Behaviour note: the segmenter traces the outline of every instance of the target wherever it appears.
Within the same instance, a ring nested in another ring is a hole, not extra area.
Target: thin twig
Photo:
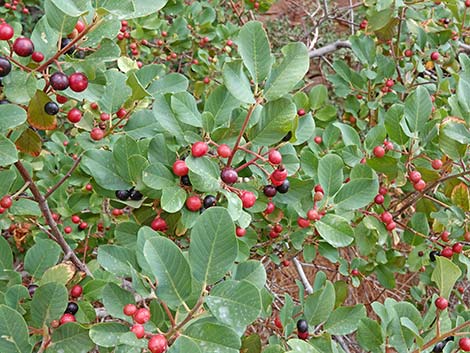
[[[311,294],[313,293],[313,289],[307,278],[307,277],[303,269],[302,265],[296,257],[293,257],[292,260],[299,275],[299,276],[307,294]]]
[[[56,184],[45,193],[44,198],[46,199],[53,193],[70,177],[74,171],[78,166],[81,160],[81,157],[78,157],[70,169],[58,183]]]

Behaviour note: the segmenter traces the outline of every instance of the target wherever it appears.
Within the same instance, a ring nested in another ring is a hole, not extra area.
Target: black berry
[[[65,90],[69,85],[69,81],[68,76],[61,72],[55,72],[50,78],[50,83],[52,87],[56,90]]]
[[[188,175],[185,175],[180,178],[182,184],[186,186],[190,186],[192,185],[190,181],[190,179]]]
[[[203,202],[203,206],[206,210],[208,208],[216,205],[217,201],[216,197],[212,195],[208,195],[204,198]]]
[[[276,188],[278,192],[283,194],[288,192],[290,186],[290,182],[286,179],[281,185]]]
[[[10,101],[6,100],[7,99],[4,99],[0,100],[0,105],[3,104],[10,104]]]
[[[446,345],[442,342],[438,342],[434,347],[432,351],[432,352],[437,353],[441,353],[443,350],[445,346]]]
[[[238,179],[238,174],[235,169],[231,168],[224,168],[221,173],[221,179],[227,184],[234,184]]]
[[[11,64],[9,60],[3,57],[0,57],[0,77],[3,77],[9,74],[11,70]]]
[[[35,292],[38,287],[37,285],[33,284],[32,284],[28,286],[28,290],[30,297],[34,297],[33,296]]]
[[[44,107],[44,111],[49,115],[56,115],[59,111],[59,106],[54,102],[47,102]]]
[[[130,196],[129,196],[131,200],[137,201],[141,200],[143,196],[139,191],[135,190],[130,190]]]
[[[74,315],[76,314],[79,308],[77,304],[74,302],[69,302],[65,311],[65,313],[68,313]]]
[[[69,38],[62,38],[60,48],[61,49],[67,46],[71,41]],[[68,49],[65,53],[69,55],[72,55],[76,49],[76,46],[74,45]]]
[[[436,256],[439,256],[440,254],[440,252],[438,251],[434,251],[436,250],[432,251],[429,253],[429,257],[432,262],[434,262],[436,260]]]
[[[307,332],[308,330],[308,324],[306,320],[301,319],[297,321],[297,328],[298,332],[303,333]]]
[[[286,142],[290,140],[292,137],[292,132],[290,131],[283,137],[282,141]]]
[[[117,190],[115,193],[116,197],[120,200],[125,201],[130,197],[130,192],[127,190]]]
[[[276,187],[275,187],[272,185],[266,185],[263,190],[265,196],[269,197],[273,197],[275,196],[277,192]]]

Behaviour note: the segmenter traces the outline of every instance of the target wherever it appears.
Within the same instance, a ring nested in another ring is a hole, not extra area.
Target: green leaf
[[[253,260],[249,260],[238,264],[233,274],[233,279],[240,281],[245,280],[253,284],[260,290],[264,288],[266,284],[266,279],[267,277],[265,268],[260,261]]]
[[[88,150],[84,155],[81,162],[80,167],[82,169],[94,178],[98,185],[107,190],[123,190],[129,189],[131,185],[122,179],[116,170],[113,157],[112,152],[101,150]]]
[[[56,115],[50,115],[45,112],[44,105],[52,101],[48,95],[41,90],[37,90],[35,95],[31,100],[28,107],[28,121],[30,125],[37,129],[42,130],[52,130],[56,128],[57,122]]]
[[[0,237],[0,271],[13,269],[13,257],[12,252],[10,246],[8,242],[4,237]]]
[[[30,273],[33,278],[40,278],[43,274],[45,270],[52,266],[56,264],[59,259],[61,252],[61,248],[54,241],[47,239],[39,239],[27,252],[24,261],[24,269]]]
[[[197,158],[190,156],[185,160],[188,167],[190,171],[189,176],[192,184],[194,188],[200,191],[211,192],[216,191],[220,189],[220,181],[219,179],[220,169],[217,163],[211,159],[205,157]]]
[[[127,76],[124,74],[116,70],[109,70],[105,72],[106,82],[105,89],[101,97],[98,102],[100,107],[101,111],[110,114],[114,113],[121,108],[123,104],[132,93],[132,89],[127,85]]]
[[[120,287],[114,283],[109,283],[102,289],[102,300],[105,307],[107,311],[111,316],[127,321],[131,321],[131,319],[123,313],[123,307],[128,304],[136,302],[134,296],[128,291]]]
[[[189,338],[198,345],[200,349],[204,352],[231,353],[239,353],[241,342],[238,334],[230,328],[224,325],[206,320],[199,320],[187,327],[183,335]]]
[[[228,90],[235,98],[244,103],[248,103],[252,104],[256,102],[255,101],[251,87],[250,83],[243,70],[243,66],[241,61],[232,61],[224,64],[222,73],[223,75],[224,83]]]
[[[376,56],[376,52],[375,43],[373,39],[368,36],[365,35],[361,36],[354,36],[350,37],[351,48],[356,56],[362,64],[367,65],[373,65],[375,61]]]
[[[327,332],[333,335],[344,335],[349,334],[357,330],[358,325],[361,319],[366,318],[366,312],[365,308],[363,304],[359,304],[351,307],[340,307],[335,310],[330,316],[327,322],[325,323],[324,328]]]
[[[16,148],[12,141],[2,135],[0,135],[0,167],[4,167],[10,165],[14,163],[18,160],[18,153]]]
[[[328,90],[326,86],[321,84],[314,86],[309,93],[309,99],[310,105],[312,110],[315,111],[319,109],[325,105],[328,99]]]
[[[119,342],[121,336],[129,331],[129,327],[126,325],[110,322],[108,323],[106,322],[93,325],[89,332],[89,335],[92,341],[96,344],[103,347],[115,347]]]
[[[319,351],[314,347],[308,343],[302,340],[298,339],[290,339],[288,342],[289,347],[293,349],[285,353],[325,353],[320,351]]]
[[[314,326],[326,321],[330,315],[334,308],[335,302],[335,290],[333,284],[329,281],[327,281],[324,288],[317,290],[313,293],[307,297],[304,306],[304,312],[306,320],[308,321],[310,325]]]
[[[27,153],[35,157],[39,156],[39,155],[42,150],[42,141],[40,135],[35,131],[31,129],[27,129],[22,132],[19,138],[15,142],[16,148],[23,153]]]
[[[0,351],[3,353],[30,353],[33,347],[30,345],[29,338],[28,327],[23,317],[16,311],[4,305],[0,305]]]
[[[20,70],[14,70],[2,80],[4,85],[3,92],[8,100],[13,103],[18,104],[22,104],[27,105],[30,101],[37,91],[36,83],[37,83],[34,73],[28,73],[24,71]]]
[[[120,246],[112,245],[102,245],[98,248],[98,252],[97,259],[99,264],[106,270],[118,276],[130,277],[131,273],[131,267],[137,268],[137,263],[134,252],[129,249]]]
[[[459,79],[456,92],[457,94],[458,101],[460,105],[466,112],[470,112],[470,103],[468,100],[468,95],[470,91],[470,71],[460,71],[458,77],[459,75]]]
[[[281,49],[284,56],[283,60],[279,65],[274,67],[266,83],[264,90],[264,96],[269,101],[277,99],[290,92],[305,75],[309,68],[309,60],[308,51],[305,45],[299,42],[288,44]]]
[[[32,300],[31,307],[31,325],[36,328],[41,328],[45,325],[49,325],[52,320],[58,320],[64,312],[67,306],[68,300],[68,293],[66,287],[62,284],[51,282],[37,288]]]
[[[423,129],[425,124],[429,119],[432,112],[432,103],[430,95],[426,88],[422,86],[418,86],[415,91],[406,98],[405,103],[405,108],[404,112],[406,121],[409,128],[411,132],[418,132]]]
[[[280,141],[286,134],[294,128],[293,123],[297,113],[295,105],[290,99],[285,98],[281,98],[274,101],[271,101],[264,105],[261,114],[258,124],[254,128],[252,139],[253,139],[253,143],[261,145],[270,145]]]
[[[85,351],[91,351],[95,346],[95,345],[89,336],[89,331],[76,323],[69,323],[62,325],[53,331],[50,344],[47,349],[47,353],[82,353]]]
[[[179,248],[174,242],[167,238],[161,236],[155,235],[156,236],[146,241],[144,247],[144,257],[149,265],[152,272],[158,282],[157,295],[171,307],[176,307],[180,305],[190,296],[192,289],[192,280],[190,267],[188,262]],[[193,237],[191,244],[195,241]]]
[[[246,281],[239,282],[231,280],[227,280],[213,287],[210,294],[206,299],[206,303],[213,315],[221,322],[239,331],[243,332],[248,324],[252,323],[261,314],[261,299],[259,291],[254,285]]]
[[[48,268],[44,273],[41,279],[38,283],[39,285],[43,285],[47,283],[52,282],[60,283],[65,285],[72,279],[76,272],[75,266],[70,262],[64,262],[54,266]]]
[[[325,195],[330,196],[334,195],[339,190],[342,185],[343,181],[343,169],[344,165],[342,159],[338,156],[333,154],[329,154],[320,159],[318,166],[318,175],[319,183],[322,187],[325,193]]]
[[[179,336],[176,340],[170,347],[168,351],[168,353],[185,353],[189,352],[194,353],[203,353],[200,349],[197,343],[189,338],[184,336]]]
[[[234,224],[227,210],[220,207],[212,207],[205,211],[198,219],[191,233],[191,242],[189,252],[189,259],[194,277],[206,285],[210,285],[222,278],[233,264],[238,254],[238,245],[236,237]]]
[[[169,171],[169,170],[166,166],[159,162],[154,162],[146,168],[143,173],[143,179],[144,184],[153,189],[160,190],[165,188],[175,186],[175,177],[173,173]]]
[[[367,318],[362,318],[359,322],[356,336],[357,340],[361,347],[367,351],[376,352],[380,352],[384,351],[381,348],[384,343],[384,338],[383,331],[380,325],[375,321],[366,317]]]
[[[354,232],[352,228],[346,219],[340,216],[332,214],[327,214],[314,224],[323,239],[335,248],[348,246],[353,242],[354,238],[353,239]]]
[[[45,0],[44,7],[47,20],[50,26],[60,32],[67,33],[72,31],[76,23],[76,19],[87,11],[88,0],[76,0],[72,2],[64,0]]]
[[[14,128],[26,122],[27,117],[26,115],[26,111],[20,107],[16,105],[12,104],[2,104],[0,107],[0,132],[6,132],[10,129]]]
[[[160,202],[161,202],[161,206],[163,210],[169,213],[175,213],[179,211],[184,205],[186,200],[187,194],[185,190],[180,187],[174,186],[170,186],[172,187],[167,187],[162,190],[162,196]]]
[[[448,298],[456,282],[462,273],[459,267],[450,260],[446,258],[441,256],[436,256],[436,266],[433,271],[431,278],[436,284],[439,289],[441,296]]]
[[[197,107],[196,100],[190,93],[186,92],[182,92],[171,95],[171,107],[176,116],[176,118],[182,122],[191,126],[198,127],[202,127],[202,120],[201,115]]]
[[[171,73],[166,75],[160,79],[156,80],[148,87],[148,91],[153,95],[160,94],[175,93],[184,92],[187,90],[189,83],[188,79],[184,76],[178,73]]]
[[[236,42],[238,46],[238,51],[242,59],[245,66],[250,73],[252,78],[256,84],[258,84],[265,80],[271,69],[272,64],[272,60],[269,41],[266,33],[261,22],[254,21],[250,21],[241,28],[238,38]]]
[[[131,156],[140,154],[139,148],[137,142],[132,138],[126,135],[122,135],[114,144],[113,149],[113,154],[114,166],[117,172],[122,178],[124,180],[131,183],[133,173],[131,169],[132,167],[129,161]]]
[[[378,191],[379,185],[377,176],[369,166],[359,164],[352,169],[350,177],[351,179],[348,183],[344,184],[336,195],[334,200],[338,205],[338,207],[349,210],[352,210],[361,208],[372,202]]]
[[[215,127],[228,126],[232,112],[234,109],[239,107],[241,102],[231,94],[225,86],[219,86],[210,94],[205,104],[204,110],[212,113],[215,121]]]

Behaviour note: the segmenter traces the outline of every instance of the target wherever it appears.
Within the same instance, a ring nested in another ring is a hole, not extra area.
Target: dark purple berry
[[[290,182],[286,179],[281,185],[276,188],[278,192],[283,194],[288,192],[290,186]]]
[[[74,302],[69,302],[65,311],[65,313],[68,313],[74,315],[76,314],[79,308],[77,304]]]
[[[221,179],[227,184],[234,184],[238,179],[238,173],[232,168],[224,168],[221,173]]]
[[[190,179],[188,175],[185,175],[180,178],[181,183],[186,186],[190,186],[192,185]]]
[[[11,64],[9,60],[3,57],[0,57],[0,77],[3,77],[9,74],[11,70]]]
[[[44,107],[44,111],[49,115],[56,115],[59,111],[59,106],[54,102],[47,102]]]
[[[206,209],[216,205],[217,201],[216,197],[212,195],[208,195],[204,198],[203,203],[203,207]]]
[[[127,190],[117,190],[115,193],[116,197],[120,200],[124,201],[128,200],[130,196],[130,192]]]
[[[263,190],[264,194],[268,197],[273,197],[275,196],[277,192],[276,187],[275,187],[272,185],[266,185]]]
[[[69,38],[62,38],[61,41],[60,49],[61,49],[67,46],[71,41]],[[74,45],[70,47],[65,53],[69,55],[72,55],[76,49],[76,46]]]
[[[139,191],[135,190],[130,190],[130,196],[129,196],[131,200],[138,201],[140,201],[142,199],[143,195]]]
[[[308,324],[306,320],[301,319],[297,321],[297,328],[298,332],[303,333],[307,332],[308,330]]]
[[[69,81],[68,76],[61,72],[55,72],[50,78],[50,82],[52,87],[56,90],[63,90],[67,89],[69,85]]]
[[[28,286],[28,290],[30,297],[34,297],[33,296],[35,292],[38,287],[37,285],[33,284],[32,284]]]

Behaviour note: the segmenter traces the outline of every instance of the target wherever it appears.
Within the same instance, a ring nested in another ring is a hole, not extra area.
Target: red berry
[[[462,243],[455,243],[452,247],[453,252],[458,254],[462,252],[463,248],[463,247]]]
[[[123,214],[123,210],[119,209],[113,209],[112,211],[112,215],[117,217],[118,216],[122,215]]]
[[[246,234],[246,230],[245,228],[237,227],[236,230],[236,236],[238,237],[242,237]]]
[[[75,92],[81,92],[85,90],[88,86],[88,81],[87,76],[80,72],[76,72],[69,76],[69,85],[71,90]]]
[[[426,186],[426,184],[423,180],[419,180],[418,182],[414,184],[414,186],[415,190],[420,192],[424,190]]]
[[[137,339],[142,339],[145,335],[145,329],[143,325],[139,324],[135,324],[131,327],[130,331],[134,333]]]
[[[310,220],[315,221],[320,219],[320,216],[317,210],[315,209],[310,209],[307,213],[307,218]]]
[[[385,149],[381,146],[376,146],[373,150],[373,154],[378,158],[382,158],[385,154]]]
[[[59,321],[60,325],[71,322],[75,322],[76,320],[75,316],[69,313],[64,313],[66,314],[63,314]]]
[[[85,30],[85,25],[82,21],[78,20],[75,26],[75,28],[79,33],[83,32],[84,28]]]
[[[436,159],[431,162],[431,164],[433,169],[438,170],[442,168],[443,163],[440,159]]]
[[[168,228],[167,224],[165,220],[159,217],[157,217],[152,221],[151,226],[151,228],[156,231],[158,231],[165,232]]]
[[[271,175],[270,179],[273,181],[282,182],[285,180],[286,180],[287,176],[288,173],[286,169],[281,167],[281,168],[276,169]]]
[[[19,37],[14,41],[13,46],[13,51],[19,56],[23,57],[27,57],[31,55],[34,51],[34,45],[32,41],[28,38],[23,37]]]
[[[1,25],[0,23],[0,40],[9,40],[13,37],[14,33],[14,31],[13,27],[6,23],[2,23]]]
[[[32,53],[32,60],[39,63],[40,62],[44,60],[44,54],[40,52],[35,51],[35,52]]]
[[[388,141],[385,141],[384,144],[385,149],[388,151],[393,150],[394,146],[392,142]]]
[[[204,156],[208,151],[208,146],[205,142],[199,141],[192,145],[191,151],[193,156],[197,158],[200,157]]]
[[[202,202],[201,199],[197,196],[190,196],[186,201],[186,205],[187,209],[193,212],[199,211],[202,206]]]
[[[360,274],[358,269],[352,269],[351,274],[353,276],[359,276],[359,274]]]
[[[70,295],[75,298],[81,297],[83,290],[82,286],[77,284],[73,286],[70,292]]]
[[[465,2],[465,6],[468,7],[470,7],[470,0],[466,0]]]
[[[360,29],[366,29],[367,25],[368,25],[368,21],[367,20],[363,20],[360,24]]]
[[[317,144],[321,144],[322,142],[322,137],[320,136],[315,136],[314,138],[314,142]]]
[[[67,102],[68,100],[68,98],[61,95],[56,95],[56,99],[58,103],[63,104]]]
[[[218,146],[217,151],[218,155],[222,158],[226,158],[230,157],[232,152],[230,147],[226,144],[222,144]]]
[[[92,102],[90,105],[90,108],[93,110],[97,110],[99,107],[97,103],[96,102]]]
[[[168,345],[167,340],[165,336],[161,334],[158,334],[151,337],[148,342],[148,349],[149,349],[151,353],[162,353],[166,351],[168,347]]]
[[[391,231],[395,229],[396,227],[396,223],[392,221],[386,225],[386,229],[389,231]]]
[[[469,352],[470,352],[470,338],[466,337],[464,337],[459,340],[459,347],[462,351]],[[470,3],[468,6],[466,5],[468,7],[470,7]],[[470,0],[469,0],[469,4],[470,2]]]
[[[379,190],[379,194],[384,195],[386,195],[388,191],[385,187],[380,187]]]
[[[309,335],[308,331],[306,332],[298,332],[297,334],[299,339],[306,340],[308,339]]]
[[[189,170],[184,160],[179,160],[175,161],[172,168],[173,168],[173,173],[178,176],[184,176],[188,174]]]
[[[66,234],[70,234],[72,231],[72,227],[68,226],[67,225],[64,229],[64,231]]]
[[[145,308],[139,308],[141,309],[137,309],[133,316],[134,321],[140,324],[144,324],[150,320],[151,315],[149,310]]]
[[[435,300],[435,304],[436,306],[439,310],[445,310],[448,306],[448,300],[443,297],[439,297]]]
[[[226,45],[228,46],[232,46],[233,45],[233,41],[229,39],[228,41],[227,39]]]
[[[268,158],[271,163],[277,165],[281,163],[282,161],[282,156],[280,152],[276,150],[271,150],[269,153],[269,154]]]
[[[412,183],[416,183],[421,180],[422,177],[420,172],[416,171],[411,171],[409,174],[409,179]]]
[[[406,51],[405,49],[404,55],[407,57],[412,57],[413,53],[411,49],[407,49]]]
[[[454,252],[453,252],[452,248],[451,248],[447,246],[447,247],[444,248],[441,252],[441,256],[443,256],[447,258],[452,258]]]
[[[254,205],[256,201],[256,197],[254,193],[249,191],[243,191],[240,197],[244,208],[250,208]]]
[[[297,111],[297,115],[300,116],[304,116],[306,113],[304,109],[300,109]]]
[[[130,316],[134,315],[137,310],[137,307],[133,304],[128,304],[123,307],[123,312],[126,316]]]
[[[206,84],[209,84],[210,82],[210,78],[208,77],[204,77],[203,81],[205,85]]]
[[[93,186],[91,184],[87,184],[85,187],[86,190],[88,191],[92,191],[93,190]]]
[[[275,232],[274,229],[272,229],[269,234],[269,236],[271,239],[275,239],[275,238],[279,237],[280,233]]]
[[[381,194],[379,194],[375,196],[374,201],[376,204],[380,204],[379,205],[384,203],[384,196]]]
[[[281,224],[278,223],[274,225],[273,230],[277,233],[281,233],[283,230],[283,228]]]
[[[283,266],[288,267],[290,265],[290,261],[288,260],[283,260],[282,263]]]
[[[386,80],[385,85],[390,88],[394,86],[395,82],[393,81],[395,80],[390,79]]]
[[[307,219],[300,217],[298,217],[297,222],[298,226],[301,228],[306,228],[310,226],[310,221]]]
[[[93,128],[90,133],[90,136],[92,140],[97,141],[101,140],[104,136],[104,131],[99,128]]]
[[[393,221],[393,216],[388,212],[387,211],[383,212],[380,216],[380,217],[382,221],[383,222],[387,224],[388,224]]]
[[[76,224],[80,223],[80,221],[81,221],[79,216],[75,215],[74,214],[71,218],[71,221]]]
[[[103,121],[109,121],[111,117],[110,116],[109,114],[105,113],[101,113],[100,116],[100,120]]]
[[[79,228],[82,230],[86,229],[88,227],[88,223],[86,222],[82,222],[79,224]]]
[[[439,53],[437,52],[432,52],[430,56],[431,60],[433,61],[437,61],[439,58]]]
[[[264,212],[266,214],[271,214],[273,211],[274,213],[275,207],[274,203],[270,202],[269,201]]]
[[[81,120],[82,116],[82,112],[77,108],[74,108],[70,110],[67,115],[68,120],[72,123],[77,123]]]
[[[122,119],[123,118],[127,115],[127,113],[126,109],[122,108],[120,108],[116,113],[117,117]]]
[[[447,242],[449,241],[449,237],[450,233],[447,231],[443,231],[445,232],[442,232],[441,236],[440,236],[442,240],[442,241]]]
[[[277,328],[282,329],[283,329],[283,326],[281,320],[279,316],[276,316],[274,320],[274,323]]]
[[[0,201],[0,206],[5,209],[9,209],[12,206],[13,202],[12,198],[11,197],[7,195],[8,196],[4,196]]]

